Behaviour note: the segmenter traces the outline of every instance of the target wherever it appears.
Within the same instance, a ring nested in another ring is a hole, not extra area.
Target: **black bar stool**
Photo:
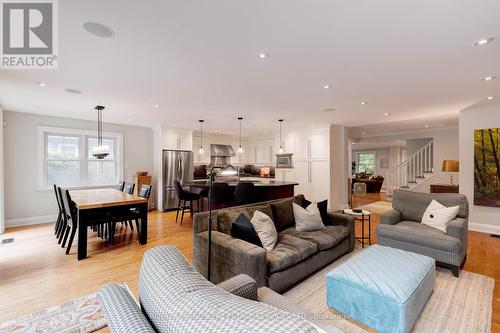
[[[180,182],[176,180],[174,183],[176,196],[178,200],[178,206],[176,212],[176,223],[177,223],[179,212],[182,208],[182,211],[180,225],[182,225],[184,214],[186,207],[187,202],[189,201],[189,210],[193,211],[192,207],[193,201],[197,201],[197,211],[200,212],[200,201],[201,197],[199,194],[184,190]]]
[[[230,188],[229,184],[224,182],[214,182],[212,185],[212,208],[217,209],[217,205],[219,205],[231,203],[234,201],[234,193]]]
[[[257,197],[257,193],[255,189],[255,185],[253,183],[249,182],[239,182],[236,187],[235,190],[234,197],[235,195],[235,200],[238,205],[242,205],[254,203],[258,201]]]

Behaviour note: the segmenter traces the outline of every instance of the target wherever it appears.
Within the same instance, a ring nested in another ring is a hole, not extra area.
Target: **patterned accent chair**
[[[139,283],[140,307],[130,293],[123,285],[111,284],[104,287],[98,292],[98,297],[110,330],[114,333],[138,332],[142,333],[157,332],[182,333],[197,332],[296,332],[301,333],[326,332],[341,333],[342,331],[317,318],[268,288],[257,288],[256,281],[245,275],[239,275],[217,285],[210,283],[192,267],[174,246],[161,246],[149,250],[145,253],[140,272]]]
[[[462,194],[443,193],[439,194],[422,193],[404,190],[396,190],[393,194],[393,210],[381,214],[381,223],[377,227],[377,244],[397,248],[425,255],[435,259],[439,265],[451,268],[454,276],[458,277],[461,267],[465,261],[468,247],[468,220],[469,210],[467,198]],[[446,233],[421,223],[422,217],[427,207],[433,199],[447,207],[456,206],[460,207],[456,218],[447,225]]]

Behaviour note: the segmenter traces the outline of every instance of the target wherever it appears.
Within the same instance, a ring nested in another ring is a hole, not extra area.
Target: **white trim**
[[[474,231],[486,233],[491,234],[500,235],[500,225],[493,225],[481,223],[469,222],[469,229],[470,231]]]
[[[82,137],[91,136],[96,136],[96,131],[91,130],[57,127],[41,126],[37,126],[38,152],[38,172],[37,191],[45,191],[52,188],[46,185],[45,146],[46,142],[45,137],[46,133],[53,133],[75,135]],[[123,179],[124,172],[123,151],[123,134],[118,132],[103,132],[103,137],[110,137],[116,139],[116,160],[118,164],[118,180]],[[80,188],[105,187],[112,186],[103,184],[94,186],[78,185],[71,188]],[[87,161],[87,156],[82,156],[86,153],[86,149],[82,149],[80,161]],[[86,145],[86,142],[82,142],[81,145]],[[81,171],[87,168],[81,168]]]
[[[8,228],[20,226],[25,226],[39,224],[47,223],[51,222],[55,222],[57,218],[56,214],[52,215],[48,215],[32,217],[19,218],[15,219],[6,220],[5,223],[6,228]]]

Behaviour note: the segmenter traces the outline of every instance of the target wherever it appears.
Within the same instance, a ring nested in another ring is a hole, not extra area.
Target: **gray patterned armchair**
[[[460,268],[466,258],[468,243],[468,220],[469,210],[467,198],[461,194],[436,194],[422,193],[404,190],[396,190],[393,194],[393,210],[381,214],[381,223],[377,227],[377,243],[383,245],[401,249],[429,256],[435,259],[439,264],[450,268],[455,276],[459,276]],[[460,207],[456,218],[447,225],[446,233],[421,223],[422,217],[432,198],[447,207],[456,206]]]
[[[174,246],[161,246],[149,250],[145,253],[140,272],[139,281],[140,307],[128,291],[122,285],[112,284],[103,287],[97,294],[111,333],[139,333],[162,332],[176,333],[203,332],[282,332],[314,333],[322,329],[328,332],[340,333],[341,331],[291,303],[284,297],[265,287],[257,289],[256,281],[245,275],[239,275],[217,285],[210,283],[192,267]]]

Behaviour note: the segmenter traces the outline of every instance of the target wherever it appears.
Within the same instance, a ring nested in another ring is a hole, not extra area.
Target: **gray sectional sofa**
[[[440,265],[450,267],[455,277],[459,276],[460,268],[466,258],[468,243],[468,222],[469,208],[466,196],[462,194],[442,193],[422,193],[404,190],[396,190],[393,194],[393,210],[381,214],[381,224],[377,225],[377,244],[397,248],[425,255],[435,259]],[[422,217],[427,207],[434,199],[446,207],[459,206],[459,211],[456,218],[449,223],[445,233],[439,230],[421,223]]]
[[[292,203],[302,204],[304,200],[302,194],[291,198],[266,202],[257,204],[228,208],[214,211],[212,215],[212,241],[211,282],[219,283],[239,274],[245,274],[253,278],[259,286],[266,286],[279,293],[307,277],[319,269],[354,249],[354,220],[350,215],[328,213],[326,226],[323,230],[308,232],[299,232],[294,227]],[[256,210],[260,210],[272,218],[279,234],[278,242],[273,250],[268,252],[263,248],[231,236],[231,225],[242,212],[251,218]],[[193,224],[193,265],[202,275],[207,276],[208,212],[195,214]]]
[[[257,288],[257,283],[248,276],[238,275],[216,286],[206,280],[189,264],[178,250],[172,246],[161,246],[149,250],[145,253],[140,272],[139,283],[140,306],[123,285],[111,284],[104,287],[98,292],[98,297],[111,333],[142,333],[165,332],[171,333],[210,332],[224,333],[241,332],[312,333],[320,332],[343,333],[341,331],[289,301],[284,297],[267,288]]]

